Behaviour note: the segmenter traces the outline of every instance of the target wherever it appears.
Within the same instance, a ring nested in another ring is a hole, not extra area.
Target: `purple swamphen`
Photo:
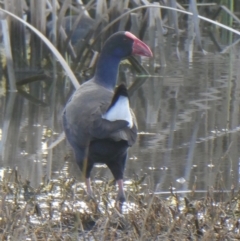
[[[90,173],[95,163],[105,163],[111,171],[118,185],[118,193],[117,200],[124,203],[125,197],[123,187],[123,177],[126,159],[127,159],[128,148],[135,143],[137,136],[137,126],[134,114],[129,106],[129,100],[126,87],[121,85],[114,91],[118,74],[118,68],[121,60],[131,55],[138,55],[152,57],[152,53],[149,47],[130,32],[121,31],[114,34],[108,38],[104,45],[98,60],[94,77],[80,86],[67,103],[63,113],[63,124],[66,136],[74,151],[77,163],[86,178],[86,185],[88,194],[92,196],[92,191],[90,183]]]

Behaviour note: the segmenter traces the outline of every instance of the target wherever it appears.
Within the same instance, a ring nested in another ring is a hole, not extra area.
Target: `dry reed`
[[[16,170],[11,174],[6,173],[0,184],[1,199],[0,204],[0,236],[1,240],[102,240],[237,240],[240,238],[239,213],[239,193],[235,196],[233,191],[232,196],[229,201],[223,202],[216,202],[210,190],[204,198],[190,201],[172,192],[171,196],[164,198],[155,195],[151,192],[145,189],[144,193],[140,193],[141,188],[138,182],[133,182],[133,185],[127,187],[127,192],[128,200],[124,206],[121,213],[114,203],[114,193],[116,193],[115,187],[105,182],[98,182],[93,184],[95,196],[94,200],[88,198],[85,192],[83,185],[72,178],[60,178],[52,180],[46,185],[42,184],[38,189],[32,189],[28,181],[22,182]]]

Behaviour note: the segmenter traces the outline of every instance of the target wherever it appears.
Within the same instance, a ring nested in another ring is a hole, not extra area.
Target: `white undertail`
[[[132,128],[133,124],[132,116],[131,113],[129,104],[129,100],[128,98],[124,96],[120,96],[115,104],[104,114],[102,116],[103,119],[106,119],[110,121],[123,120],[128,121],[129,123],[128,127]]]

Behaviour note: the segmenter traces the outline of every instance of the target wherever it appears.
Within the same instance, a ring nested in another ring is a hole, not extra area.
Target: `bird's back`
[[[117,141],[124,140],[128,142],[129,146],[131,146],[135,143],[137,136],[137,126],[136,122],[135,117],[132,111],[133,120],[134,124],[132,128],[129,128],[125,121],[118,120],[120,121],[111,122],[102,118],[102,116],[107,110],[111,102],[113,95],[112,91],[98,84],[92,79],[82,85],[74,94],[67,104],[64,111],[64,125],[65,131],[70,142],[72,141],[83,147],[87,146],[90,141],[97,139],[104,139],[108,138]],[[111,129],[117,130],[110,133]],[[107,134],[109,130],[109,134]]]
[[[80,86],[73,95],[67,104],[64,111],[64,118],[65,116],[67,126],[65,127],[72,131],[71,135],[78,136],[78,141],[80,145],[85,143],[87,135],[91,138],[89,135],[89,130],[93,129],[93,124],[95,119],[100,119],[102,114],[107,108],[111,101],[113,93],[109,90],[97,84],[93,80],[89,80],[89,81]]]

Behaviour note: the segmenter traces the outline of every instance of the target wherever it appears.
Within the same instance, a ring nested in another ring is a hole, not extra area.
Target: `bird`
[[[93,19],[89,16],[85,14],[84,13],[81,17],[81,18],[72,34],[71,38],[71,42],[74,46],[75,45],[80,41],[84,39],[91,30],[93,30],[94,23],[95,23]],[[71,33],[73,24],[74,24],[78,17],[78,15],[68,15],[70,16],[65,16],[62,21],[62,26],[68,36]],[[51,40],[53,32],[53,21],[49,21],[46,26],[46,33],[47,35]]]
[[[72,15],[64,16],[61,21],[61,25],[65,32],[68,37],[71,32],[72,32],[70,40],[71,40],[71,44],[74,46],[78,45],[81,46],[81,42],[87,37],[89,33],[93,31],[94,27],[95,21],[90,15],[85,6],[81,0],[77,0],[76,2],[75,0],[75,5],[79,12],[78,14]],[[46,34],[48,38],[52,39],[54,22],[51,20],[47,22],[46,27]],[[73,31],[73,26],[74,26],[77,20],[77,24]]]
[[[126,202],[123,183],[123,176],[129,148],[136,142],[137,134],[137,124],[135,116],[129,104],[129,99],[126,86],[121,84],[115,89],[117,81],[119,64],[124,59],[132,55],[136,55],[152,57],[153,55],[149,47],[129,31],[119,31],[110,36],[104,44],[97,62],[94,76],[79,87],[70,98],[63,111],[63,126],[66,137],[74,152],[76,161],[85,178],[86,187],[88,195],[92,196],[93,194],[91,187],[90,174],[95,163],[105,163],[112,173],[118,185],[117,201],[121,203]]]

